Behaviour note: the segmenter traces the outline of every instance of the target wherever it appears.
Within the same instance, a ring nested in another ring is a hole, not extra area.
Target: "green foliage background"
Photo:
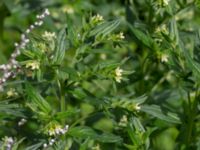
[[[0,0],[0,64],[6,63],[13,51],[15,42],[20,40],[20,36],[35,20],[35,16],[45,8],[49,8],[51,15],[46,18],[42,27],[34,30],[29,37],[31,41],[25,49],[21,50],[22,54],[18,59],[23,69],[15,78],[5,82],[4,91],[0,93],[0,135],[1,139],[0,146],[2,150],[6,149],[5,137],[13,137],[14,141],[11,149],[28,150],[46,149],[51,150],[111,150],[200,150],[200,130],[199,117],[200,106],[199,102],[200,66],[200,2],[196,0],[119,0],[112,1],[105,0],[64,0]],[[49,131],[56,126],[63,126],[70,125],[67,134],[49,136]],[[45,31],[56,33],[56,38],[48,39],[42,36]],[[123,69],[121,82],[116,82],[116,72],[118,68]],[[31,69],[26,65],[35,61],[40,63],[39,69]],[[92,18],[98,14],[104,17],[104,21],[96,21]],[[55,143],[44,148],[44,143],[48,144],[51,139],[55,139]],[[15,89],[16,94],[8,97],[8,93],[11,89]],[[27,122],[19,127],[19,122],[23,117]],[[125,38],[121,37],[122,31]]]

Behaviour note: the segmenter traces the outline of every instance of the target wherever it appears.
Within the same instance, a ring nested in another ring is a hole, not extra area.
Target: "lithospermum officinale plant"
[[[1,138],[0,145],[1,150],[14,150],[18,149],[33,150],[41,149],[48,150],[62,150],[66,149],[75,150],[111,150],[162,150],[179,150],[200,149],[199,104],[199,76],[200,72],[199,57],[200,32],[199,27],[199,0],[128,0],[124,2],[115,1],[115,4],[104,1],[101,5],[112,5],[116,10],[123,9],[121,19],[106,20],[98,13],[89,17],[83,16],[79,24],[72,19],[67,20],[66,24],[58,31],[47,31],[41,25],[46,23],[46,18],[52,18],[51,14],[47,9],[40,15],[36,16],[36,20],[21,36],[21,42],[15,43],[15,49],[7,63],[0,65],[1,73],[0,85],[1,89],[0,98],[0,134]],[[71,8],[70,13],[76,11]]]
[[[39,20],[29,27],[21,37],[21,42],[15,45],[16,49],[12,54],[9,62],[0,66],[3,73],[1,80],[1,98],[6,100],[1,101],[1,125],[10,128],[15,125],[8,133],[5,129],[1,134],[5,135],[1,142],[1,149],[16,149],[20,148],[29,149],[63,149],[72,147],[77,144],[83,148],[87,145],[94,147],[99,143],[111,143],[122,142],[121,137],[112,133],[103,132],[99,130],[99,133],[90,127],[90,119],[98,117],[109,117],[110,106],[108,107],[104,93],[106,93],[106,88],[112,88],[112,94],[116,93],[116,83],[121,83],[131,72],[121,69],[121,66],[127,61],[127,57],[120,61],[114,60],[105,61],[107,57],[111,57],[111,54],[118,49],[120,49],[124,36],[122,32],[116,33],[115,30],[119,24],[119,20],[108,21],[104,21],[103,17],[98,14],[93,16],[88,20],[84,20],[81,27],[75,28],[69,23],[66,28],[61,29],[58,33],[46,31],[41,33],[41,36],[35,35],[32,30],[37,26],[41,26],[45,17],[51,13],[46,9],[43,14],[36,16]],[[81,107],[89,107],[89,109],[83,111]],[[95,94],[98,90],[102,90],[102,93]],[[104,81],[105,87],[101,86]],[[86,144],[83,147],[82,141]],[[79,103],[76,107],[75,103]]]

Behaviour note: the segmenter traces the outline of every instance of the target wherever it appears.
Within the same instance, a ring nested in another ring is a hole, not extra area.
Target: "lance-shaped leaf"
[[[71,128],[68,132],[68,134],[74,137],[83,138],[83,139],[88,138],[90,138],[96,140],[100,142],[107,143],[112,143],[121,142],[122,140],[119,136],[109,133],[97,134],[92,128],[86,127],[73,127],[75,128]]]
[[[144,112],[160,119],[166,121],[170,123],[174,123],[179,124],[180,122],[181,124],[180,119],[177,115],[177,114],[171,112],[161,111],[163,110],[159,107],[161,106],[153,105],[143,105],[140,110]]]
[[[65,29],[62,29],[59,33],[57,39],[57,43],[54,56],[53,59],[53,63],[57,65],[60,65],[62,62],[65,56],[65,52],[67,48],[66,33]]]
[[[115,21],[106,22],[99,25],[91,31],[89,35],[92,36],[97,36],[97,37],[101,35],[103,37],[104,37],[110,33],[115,29],[117,28],[120,23],[120,21],[118,20],[113,20]]]
[[[152,48],[152,46],[155,46],[154,40],[149,36],[151,35],[146,34],[140,30],[136,28],[129,24],[128,24],[132,32],[137,39],[143,44],[147,47]]]
[[[32,110],[37,111],[35,112],[40,113],[48,115],[51,111],[52,110],[50,105],[40,94],[36,89],[29,84],[27,84],[26,87],[26,91],[28,98],[29,102],[30,100],[29,106],[30,106]],[[38,112],[39,111],[41,112]]]

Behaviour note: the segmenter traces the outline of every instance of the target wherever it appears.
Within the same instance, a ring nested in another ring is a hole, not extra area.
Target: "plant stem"
[[[189,149],[191,144],[192,138],[194,139],[196,137],[192,135],[193,129],[195,125],[195,122],[194,122],[197,112],[198,95],[198,91],[197,91],[195,95],[194,101],[192,101],[190,96],[188,92],[188,100],[189,104],[188,102],[189,107],[188,122],[187,136],[186,139],[186,149]],[[198,89],[198,87],[196,88]]]
[[[66,106],[65,97],[65,93],[62,88],[63,87],[59,79],[57,79],[58,88],[60,101],[60,110],[61,112],[65,112],[65,104]],[[65,124],[65,118],[63,118],[62,121],[63,124]],[[57,69],[57,75],[59,73]]]
[[[61,96],[61,112],[64,112],[65,110],[65,103],[66,105],[65,101],[65,97],[64,92],[60,92],[62,93]]]

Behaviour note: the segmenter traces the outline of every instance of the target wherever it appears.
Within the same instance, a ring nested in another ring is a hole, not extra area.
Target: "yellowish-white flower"
[[[18,96],[18,94],[15,89],[11,88],[8,92],[7,90],[7,98],[14,97],[14,96]]]
[[[169,4],[170,0],[163,0],[163,5],[166,6]]]
[[[56,36],[55,32],[48,32],[46,30],[42,36],[44,38],[48,40],[49,41],[54,40],[52,39],[56,38]]]
[[[96,146],[92,147],[92,150],[101,150],[100,145],[98,143]]]
[[[161,62],[168,62],[168,60],[169,56],[166,54],[162,54],[161,57]]]
[[[73,7],[69,6],[64,6],[62,9],[62,10],[64,13],[73,14],[74,12],[74,11]]]
[[[155,32],[158,33],[162,32],[163,33],[168,34],[169,32],[167,28],[166,24],[162,24],[162,25],[157,28],[156,28]]]
[[[108,56],[104,53],[103,52],[100,56],[101,59],[105,60],[107,57]]]
[[[128,119],[126,115],[123,115],[121,119],[120,120],[119,124],[118,125],[122,127],[126,127],[128,122]]]
[[[31,70],[35,70],[39,69],[40,65],[40,63],[39,62],[35,60],[36,61],[30,61],[26,64],[26,68],[31,68]]]
[[[98,14],[96,15],[91,18],[92,22],[99,23],[97,22],[101,22],[105,19],[102,18],[104,17],[102,16]]]
[[[135,110],[138,111],[142,108],[141,107],[139,103],[138,102],[135,106]]]
[[[18,126],[20,126],[24,125],[27,121],[27,120],[23,118],[18,122]]]
[[[115,78],[116,82],[120,83],[122,79],[122,75],[123,71],[124,70],[120,69],[120,67],[117,67],[115,70]]]
[[[122,39],[126,38],[125,37],[123,32],[120,32],[117,36],[117,38]]]

